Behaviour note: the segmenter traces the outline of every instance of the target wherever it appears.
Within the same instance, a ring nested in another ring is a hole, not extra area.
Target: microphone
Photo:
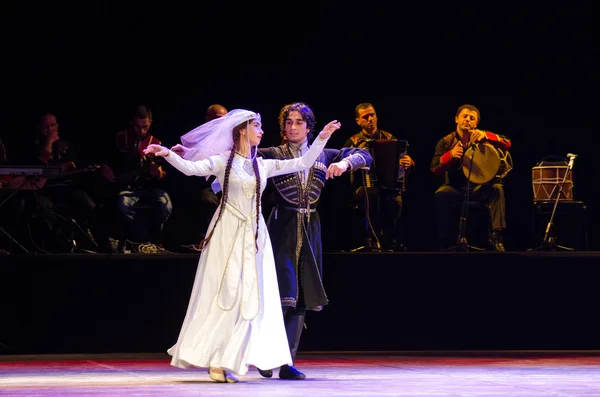
[[[573,168],[574,161],[577,156],[576,154],[568,153],[567,156],[569,159],[568,168],[569,170]]]

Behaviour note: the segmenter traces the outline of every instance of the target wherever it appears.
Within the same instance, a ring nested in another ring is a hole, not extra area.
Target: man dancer
[[[326,148],[311,168],[305,171],[269,179],[269,186],[275,204],[267,221],[267,226],[272,240],[285,326],[292,358],[294,361],[298,348],[307,310],[319,311],[329,303],[322,282],[322,248],[320,219],[317,210],[318,201],[328,175],[338,176],[347,171],[354,171],[360,168],[370,167],[372,159],[368,151],[358,148],[328,149]],[[308,149],[315,126],[315,118],[313,112],[307,104],[298,102],[286,105],[279,112],[279,122],[283,141],[281,146],[259,149],[259,154],[265,158],[276,159],[287,159],[299,157]],[[301,380],[306,378],[305,374],[299,371],[293,366],[286,365],[279,368],[280,379]],[[272,370],[258,369],[263,377],[272,377]]]

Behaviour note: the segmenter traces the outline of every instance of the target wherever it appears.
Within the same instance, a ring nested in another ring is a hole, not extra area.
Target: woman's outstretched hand
[[[144,154],[149,155],[147,154],[152,154],[156,156],[167,157],[169,154],[169,149],[163,146],[154,144],[149,144],[143,151]]]
[[[319,136],[322,139],[327,139],[332,135],[334,131],[338,130],[341,126],[341,123],[336,120],[333,120],[326,125],[320,133]]]
[[[177,154],[181,157],[185,159],[189,153],[192,149],[186,147],[180,144],[177,144],[170,148],[170,150],[173,152]]]

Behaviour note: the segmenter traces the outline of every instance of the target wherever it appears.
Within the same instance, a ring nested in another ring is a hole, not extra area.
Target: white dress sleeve
[[[267,159],[263,160],[263,163],[267,172],[267,178],[304,170],[310,168],[323,150],[329,138],[323,139],[318,136],[305,154],[299,158],[283,160],[273,159]]]
[[[223,156],[221,155],[212,156],[206,159],[197,161],[185,160],[177,154],[169,150],[169,155],[163,158],[171,164],[171,165],[184,174],[188,176],[208,176],[217,174],[225,164]]]

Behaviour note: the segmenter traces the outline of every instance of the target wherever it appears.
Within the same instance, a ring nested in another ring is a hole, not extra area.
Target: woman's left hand
[[[147,148],[143,150],[143,153],[147,155],[152,154],[156,156],[167,157],[169,154],[169,149],[163,146],[154,144],[151,144],[147,146]]]

